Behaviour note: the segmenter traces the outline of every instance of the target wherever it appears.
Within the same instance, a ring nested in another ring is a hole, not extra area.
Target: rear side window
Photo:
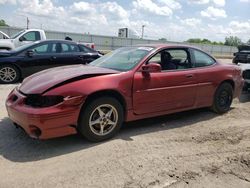
[[[213,65],[215,62],[215,60],[206,54],[202,52],[197,50],[193,50],[193,53],[195,61],[194,66],[197,67],[203,67]]]
[[[69,44],[71,52],[79,52],[80,51],[78,46],[74,44],[70,44],[70,46]]]
[[[75,44],[70,44],[62,43],[62,51],[63,53],[74,52],[79,52],[80,51],[78,46]]]
[[[67,44],[62,44],[62,52],[70,52],[69,45]]]

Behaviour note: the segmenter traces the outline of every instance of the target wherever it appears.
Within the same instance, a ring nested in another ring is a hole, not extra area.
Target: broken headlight
[[[64,98],[63,96],[52,95],[48,96],[43,96],[36,94],[30,94],[32,95],[27,95],[27,97],[24,102],[26,105],[34,107],[40,107],[40,108],[44,107],[48,107],[56,105],[62,102],[63,102]]]

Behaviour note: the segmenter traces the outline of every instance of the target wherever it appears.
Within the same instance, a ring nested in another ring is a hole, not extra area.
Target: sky
[[[66,32],[85,33],[114,36],[118,36],[118,29],[126,27],[136,32],[141,35],[142,29],[142,25],[145,25],[144,30],[144,38],[151,39],[156,39],[165,38],[170,41],[184,41],[190,38],[206,38],[213,41],[220,41],[224,42],[226,36],[238,36],[244,43],[250,39],[250,0],[115,0],[80,0],[78,1],[66,0],[0,0],[0,19],[4,19],[10,26],[26,27],[26,16],[30,21],[30,28],[42,28],[46,30],[64,31]]]

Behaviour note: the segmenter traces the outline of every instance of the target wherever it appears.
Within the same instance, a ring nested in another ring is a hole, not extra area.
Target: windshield
[[[106,68],[113,69],[121,71],[126,71],[130,70],[138,64],[145,56],[149,54],[149,52],[153,50],[155,48],[149,47],[123,47],[125,48],[120,48],[103,56],[92,62],[89,65]]]
[[[24,30],[21,31],[15,34],[10,37],[12,39],[14,39],[26,31]]]

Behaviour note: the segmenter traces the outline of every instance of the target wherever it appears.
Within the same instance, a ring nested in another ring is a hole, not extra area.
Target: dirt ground
[[[14,85],[0,85],[0,188],[17,187],[79,187],[83,188],[88,187],[112,188],[127,187],[205,187],[215,188],[220,187],[233,187],[250,188],[250,95],[245,94],[241,96],[240,101],[236,98],[229,113],[222,115],[215,114],[207,109],[202,109],[174,114],[125,124],[118,135],[114,139],[99,143],[90,143],[76,135],[44,141],[33,140],[21,131],[14,128],[7,116],[4,105],[4,100]]]

